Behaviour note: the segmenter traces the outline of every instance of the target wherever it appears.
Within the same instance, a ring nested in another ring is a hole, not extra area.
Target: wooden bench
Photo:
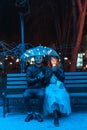
[[[84,105],[86,104],[87,100],[86,97],[87,99],[87,72],[65,72],[65,82],[64,80],[65,86],[70,95],[71,100],[71,104],[75,105],[79,105],[83,104]],[[11,100],[18,99],[16,100],[21,99],[23,99],[23,95],[24,91],[27,87],[27,85],[26,74],[24,73],[19,73],[15,74],[7,74],[7,80],[6,89],[4,93],[3,91],[3,117],[5,117],[5,114],[10,111],[9,110],[10,105],[9,102],[11,98]],[[86,102],[84,102],[85,100]]]
[[[65,82],[64,80],[65,86],[70,95],[71,103],[72,107],[76,107],[74,106],[78,107],[81,107],[86,106],[87,109],[87,72],[65,72]]]
[[[6,88],[4,92],[2,93],[3,101],[3,117],[5,117],[5,114],[8,113],[9,113],[10,101],[11,100],[13,100],[18,99],[16,100],[21,99],[23,99],[23,95],[24,91],[27,87],[27,85],[26,74],[24,73],[17,73],[13,74],[7,74]],[[18,103],[14,103],[14,105],[16,104]]]

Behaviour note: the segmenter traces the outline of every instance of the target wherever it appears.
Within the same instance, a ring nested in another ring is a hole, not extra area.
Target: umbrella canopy
[[[53,49],[49,47],[38,45],[40,46],[35,47],[25,51],[25,52],[21,57],[22,60],[27,60],[31,57],[40,56],[55,56],[59,58],[60,58],[57,52]]]
[[[59,58],[60,60],[60,57],[58,53],[53,49],[49,47],[44,47],[45,52],[47,56],[55,56]]]
[[[40,46],[42,45],[35,47],[25,51],[25,52],[21,57],[22,60],[26,60],[30,58],[30,57],[41,56],[45,56],[46,55],[46,51],[44,50],[44,46]]]

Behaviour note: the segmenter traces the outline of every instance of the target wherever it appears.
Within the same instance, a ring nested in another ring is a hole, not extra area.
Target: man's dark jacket
[[[48,82],[48,77],[52,76],[51,75],[51,72],[48,73],[49,70],[47,66],[43,66],[39,67],[35,65],[32,65],[28,67],[26,74],[27,74],[28,88],[42,88],[47,86]],[[44,77],[40,79],[39,77],[38,79],[38,75],[41,71],[42,72],[44,76]]]

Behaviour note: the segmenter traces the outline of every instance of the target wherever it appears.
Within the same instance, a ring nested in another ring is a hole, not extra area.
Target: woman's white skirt
[[[57,109],[59,111],[64,114],[69,115],[71,113],[70,98],[68,93],[65,88],[63,83],[59,81],[58,80],[56,84],[52,83],[47,86],[46,88],[45,97],[43,109],[44,110],[44,114],[47,115],[49,113],[53,113],[53,110]]]

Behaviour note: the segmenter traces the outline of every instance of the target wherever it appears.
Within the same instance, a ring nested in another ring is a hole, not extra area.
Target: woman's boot
[[[54,125],[58,127],[59,125],[59,120],[58,111],[56,110],[53,111],[54,121]]]

